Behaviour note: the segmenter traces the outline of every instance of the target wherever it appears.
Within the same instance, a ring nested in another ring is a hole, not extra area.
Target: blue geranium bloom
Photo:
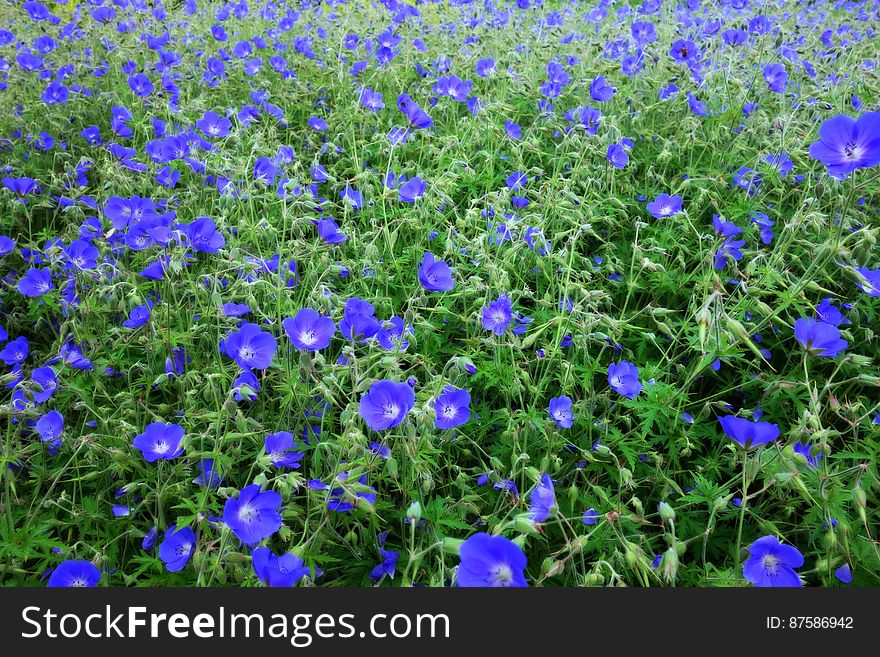
[[[32,390],[35,403],[43,403],[53,396],[58,387],[57,378],[54,371],[51,367],[44,367],[34,369],[31,374],[31,380],[41,388],[41,390]],[[0,352],[0,359],[2,359],[2,352]]]
[[[761,212],[754,212],[751,216],[751,220],[759,229],[759,236],[763,244],[769,244],[772,242],[774,235],[772,228],[775,222],[769,218],[768,214]]]
[[[612,98],[616,90],[607,83],[604,76],[600,75],[594,79],[590,85],[590,94],[592,99],[597,102],[606,102]]]
[[[743,577],[757,587],[801,587],[802,583],[795,570],[803,565],[804,559],[801,553],[794,547],[782,544],[775,536],[765,536],[756,540],[749,548],[750,556],[743,565]]]
[[[209,138],[221,138],[225,137],[229,134],[231,127],[231,120],[212,111],[206,111],[201,118],[195,123],[199,130]]]
[[[405,351],[409,345],[409,341],[407,337],[414,335],[413,330],[411,325],[406,324],[403,318],[394,316],[383,322],[380,329],[375,336],[378,343],[382,348],[391,351]]]
[[[439,429],[445,430],[464,425],[471,417],[469,406],[471,399],[470,393],[466,390],[458,389],[453,386],[445,386],[442,392],[434,402],[435,418],[435,426]]]
[[[777,93],[784,93],[788,82],[788,74],[784,65],[780,63],[766,65],[762,71],[763,78],[767,83],[770,90]]]
[[[52,410],[39,418],[36,422],[34,426],[35,431],[39,434],[43,442],[53,442],[60,438],[64,428],[64,416],[56,410]]]
[[[167,529],[163,540],[159,547],[158,553],[159,557],[165,564],[168,572],[177,572],[183,569],[189,561],[195,548],[196,538],[192,529],[187,526],[179,528],[174,524]]]
[[[193,250],[208,253],[215,253],[225,246],[225,238],[217,229],[215,222],[209,218],[204,216],[198,218],[189,224],[183,224],[179,225],[180,230],[187,238],[189,244]]]
[[[562,428],[571,428],[573,425],[573,414],[571,410],[572,400],[568,397],[564,395],[552,398],[549,403],[548,412],[556,424]]]
[[[582,517],[582,522],[586,525],[594,525],[599,520],[600,515],[596,509],[591,507],[585,511]]]
[[[0,257],[3,257],[7,255],[12,252],[16,244],[15,240],[5,235],[0,235]]]
[[[294,450],[297,446],[292,434],[284,431],[266,435],[264,443],[264,447],[267,454],[272,465],[278,467],[299,468],[301,464],[300,462],[305,453]]]
[[[629,160],[629,155],[623,145],[618,143],[614,143],[609,146],[606,155],[607,159],[615,168],[624,169]]]
[[[714,258],[714,266],[716,270],[721,270],[725,268],[731,259],[738,262],[742,259],[743,255],[741,249],[745,244],[745,240],[736,240],[732,238],[727,238],[716,251]]]
[[[764,421],[753,422],[747,419],[731,415],[718,417],[721,427],[725,434],[744,447],[747,448],[764,444],[775,441],[780,435],[779,425]]]
[[[47,583],[47,587],[57,587],[61,588],[72,587],[96,587],[102,575],[101,571],[91,562],[83,560],[67,560],[58,565],[52,572]]]
[[[689,107],[692,113],[698,116],[709,117],[710,115],[704,102],[700,101],[693,93],[688,93],[687,98]]]
[[[815,159],[826,165],[829,175],[840,177],[850,173],[858,168],[872,167],[880,164],[880,112],[869,112],[856,119],[846,115],[838,115],[828,119],[819,127],[819,139],[810,145],[809,154]]]
[[[29,353],[29,342],[26,337],[22,336],[8,342],[0,352],[0,359],[7,365],[15,365],[24,361],[27,357]]]
[[[390,550],[381,549],[380,552],[382,562],[375,566],[370,573],[370,580],[377,581],[384,576],[393,579],[395,574],[397,561],[399,556],[399,552]]]
[[[418,270],[418,278],[420,283],[424,289],[434,292],[439,291],[451,291],[454,287],[454,282],[452,276],[452,271],[448,264],[442,260],[437,260],[433,253],[425,252],[421,263]]]
[[[733,237],[743,232],[743,230],[733,223],[722,219],[719,215],[713,213],[713,229],[721,236],[727,238]]]
[[[399,201],[407,203],[413,203],[424,195],[426,188],[426,183],[420,177],[415,176],[402,185],[398,188],[398,197]]]
[[[362,396],[359,405],[359,414],[368,426],[375,431],[383,431],[394,427],[402,423],[415,404],[415,394],[412,388],[406,383],[400,383],[389,380],[381,380],[373,383],[368,392]]]
[[[506,186],[512,191],[516,191],[524,187],[528,182],[528,176],[523,172],[519,171],[515,171],[506,178]]]
[[[852,583],[853,579],[851,569],[849,564],[845,564],[836,569],[834,574],[837,579],[842,583],[847,584]]]
[[[482,325],[484,329],[491,331],[496,335],[503,335],[506,331],[512,319],[512,303],[510,298],[506,295],[502,295],[482,309]]]
[[[359,100],[362,106],[374,112],[383,109],[385,105],[382,94],[369,88],[365,87],[361,91],[360,98]]]
[[[848,346],[848,342],[842,339],[839,329],[835,325],[809,318],[800,318],[795,321],[794,328],[795,337],[802,347],[812,354],[819,356],[832,358],[836,357]]]
[[[268,491],[260,492],[260,485],[252,484],[242,489],[237,499],[233,498],[228,499],[224,506],[223,521],[244,544],[248,546],[256,545],[260,540],[270,537],[279,530],[282,524],[282,519],[279,511],[282,501],[281,495],[274,491]]]
[[[874,269],[869,269],[866,267],[860,267],[855,269],[856,273],[860,275],[863,280],[856,284],[859,288],[870,296],[880,297],[880,268]]]
[[[251,312],[251,308],[246,304],[241,304],[233,302],[228,302],[221,305],[221,310],[226,317],[240,317],[248,314]]]
[[[527,562],[526,556],[520,547],[511,540],[501,536],[494,536],[484,533],[477,533],[465,540],[460,547],[459,554],[461,561],[456,574],[456,579],[458,587],[527,587],[524,572]]]
[[[343,318],[339,324],[340,332],[346,339],[362,343],[374,337],[382,327],[374,314],[375,310],[372,304],[355,296],[346,300],[343,313]]]
[[[610,386],[619,394],[630,399],[634,398],[642,391],[642,385],[638,378],[639,374],[639,370],[635,365],[623,359],[619,364],[611,363],[608,367],[608,381]]]
[[[258,578],[265,586],[286,588],[294,585],[309,574],[310,569],[304,565],[303,560],[295,555],[288,553],[277,557],[268,547],[261,547],[253,550],[251,554],[253,567]]]
[[[98,249],[86,240],[79,239],[74,241],[64,249],[64,254],[67,260],[67,267],[81,271],[89,271],[96,268],[99,253]]]
[[[845,325],[851,323],[848,319],[844,317],[842,311],[833,304],[830,297],[826,297],[817,305],[815,313],[817,320],[835,326]]]
[[[147,532],[142,540],[142,549],[146,551],[150,551],[156,544],[158,536],[158,528],[155,526]]]
[[[51,273],[47,270],[43,270],[31,267],[19,281],[17,285],[18,291],[23,295],[29,297],[37,297],[45,294],[54,288],[51,277]]]
[[[530,506],[529,513],[531,520],[537,523],[545,521],[553,512],[556,506],[555,492],[552,480],[546,472],[531,493],[529,499]]]
[[[303,308],[298,311],[295,317],[282,320],[282,326],[288,337],[296,348],[312,351],[316,351],[328,347],[336,329],[336,325],[332,319],[321,315],[312,308]]]
[[[184,450],[181,442],[184,436],[184,430],[180,425],[161,422],[153,422],[148,425],[143,433],[139,434],[134,438],[133,445],[136,449],[140,450],[147,461],[152,463],[160,459],[167,460],[173,459],[182,454]]]
[[[683,63],[693,59],[699,58],[701,52],[693,41],[686,39],[677,39],[672,45],[669,52],[670,56],[678,62]]]
[[[820,453],[815,456],[811,456],[812,445],[799,441],[793,445],[794,452],[804,457],[811,468],[815,469],[823,456],[824,455]]]
[[[672,216],[682,211],[682,204],[683,200],[681,196],[677,195],[671,196],[667,194],[660,194],[652,201],[647,204],[646,209],[656,218],[663,218]]]
[[[241,328],[230,335],[225,342],[225,353],[244,369],[255,369],[262,370],[267,368],[271,365],[277,346],[277,342],[272,334],[261,330],[259,325],[252,323],[245,323]]]
[[[320,239],[326,243],[331,244],[337,244],[346,242],[348,238],[346,234],[341,231],[337,223],[331,218],[324,218],[316,222]]]
[[[220,484],[222,480],[216,460],[212,458],[204,458],[200,460],[197,469],[199,474],[192,481],[198,485],[206,487],[210,489],[215,488]]]

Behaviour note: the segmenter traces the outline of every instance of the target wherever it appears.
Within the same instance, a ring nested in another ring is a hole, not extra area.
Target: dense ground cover
[[[371,585],[878,585],[878,346],[880,151],[878,2],[552,2],[324,3],[95,0],[79,4],[4,3],[0,10],[0,152],[4,169],[0,197],[2,496],[0,520],[0,577],[5,585]]]

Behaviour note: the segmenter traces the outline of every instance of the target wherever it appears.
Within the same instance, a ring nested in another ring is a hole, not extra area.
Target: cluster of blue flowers
[[[880,90],[876,83],[877,0],[847,3],[732,0],[553,2],[549,0],[374,0],[365,16],[356,3],[265,0],[200,1],[92,0],[80,3],[27,1],[12,7],[13,23],[0,26],[0,151],[0,342],[5,488],[9,523],[34,550],[7,569],[52,586],[146,583],[314,585],[321,581],[515,587],[549,583],[638,584],[716,581],[767,586],[844,582],[878,564],[868,497],[879,486],[874,449],[880,420],[875,330],[880,284],[875,245],[880,157]],[[761,516],[794,499],[783,526]],[[12,514],[18,508],[54,515],[51,523]],[[818,565],[801,576],[807,552]]]

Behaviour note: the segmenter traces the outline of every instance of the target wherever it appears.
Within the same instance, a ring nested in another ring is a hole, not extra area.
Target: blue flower
[[[47,270],[43,270],[31,267],[19,281],[17,287],[18,291],[23,295],[29,297],[37,297],[45,294],[54,288],[51,278],[51,273]]]
[[[601,515],[596,511],[596,509],[591,507],[585,511],[582,517],[582,522],[586,525],[593,525],[597,522]]]
[[[425,182],[419,177],[415,176],[402,185],[398,189],[398,198],[400,202],[413,203],[424,195],[427,187]]]
[[[296,348],[312,351],[317,351],[328,346],[337,328],[332,318],[322,316],[312,308],[303,308],[298,311],[295,317],[282,320],[282,326],[288,337]]]
[[[64,419],[61,413],[56,410],[52,410],[39,418],[35,424],[34,428],[41,438],[42,442],[52,442],[60,438],[64,427]]]
[[[469,404],[471,400],[471,396],[467,390],[458,389],[452,386],[445,386],[442,392],[437,398],[434,405],[435,415],[435,425],[438,429],[445,430],[464,425],[470,418]]]
[[[849,564],[844,564],[837,569],[836,569],[834,574],[837,579],[842,583],[847,584],[852,583],[853,579],[850,566]]]
[[[360,298],[353,297],[346,300],[343,312],[343,318],[339,324],[340,332],[346,339],[362,343],[375,336],[381,328],[378,319],[374,316],[375,310],[372,304]]]
[[[47,583],[47,587],[96,587],[102,575],[101,571],[93,564],[88,561],[82,560],[67,560],[58,565],[52,572]]]
[[[222,480],[218,467],[214,458],[202,458],[197,467],[199,475],[192,480],[196,484],[210,488],[216,488]]]
[[[460,547],[459,554],[461,561],[455,578],[459,587],[527,587],[524,572],[527,562],[526,556],[520,547],[510,540],[501,536],[494,536],[484,533],[477,533],[465,540]]]
[[[539,523],[547,519],[553,512],[556,506],[556,502],[554,486],[549,474],[544,473],[538,484],[532,491],[529,498],[530,507],[529,516],[534,522]]]
[[[780,436],[779,425],[764,421],[753,422],[747,419],[731,415],[718,417],[721,427],[725,434],[741,445],[746,448],[760,445],[775,441]]]
[[[253,484],[242,488],[237,499],[231,498],[227,500],[224,506],[223,521],[244,544],[248,546],[256,545],[260,540],[270,537],[279,530],[282,524],[282,520],[279,510],[282,500],[281,495],[274,491],[267,491],[261,492],[259,485]]]
[[[619,364],[611,363],[608,367],[608,381],[610,386],[619,394],[630,399],[634,398],[642,391],[642,385],[638,378],[639,374],[638,368],[633,364],[623,359]]]
[[[512,319],[512,303],[510,298],[506,295],[502,295],[482,309],[482,325],[484,329],[492,331],[496,335],[503,335],[506,331]]]
[[[22,336],[8,342],[0,352],[0,359],[7,365],[15,365],[24,361],[27,357],[29,353],[29,342],[26,337]]]
[[[265,585],[271,587],[291,587],[309,574],[310,569],[305,566],[302,559],[289,553],[277,557],[268,547],[261,547],[253,550],[251,554],[253,568],[259,580]]]
[[[562,428],[571,428],[573,425],[573,415],[571,409],[572,401],[568,396],[553,397],[549,403],[548,412],[556,424]]]
[[[838,115],[828,119],[819,127],[819,139],[811,144],[809,148],[810,156],[826,165],[829,175],[836,177],[842,177],[858,168],[872,167],[880,164],[880,112],[869,112],[856,119],[846,115]]]
[[[241,328],[230,335],[225,342],[225,353],[244,369],[255,369],[262,370],[267,368],[271,365],[277,346],[277,342],[272,334],[261,330],[259,325],[252,323],[245,323]]]
[[[425,252],[418,271],[418,278],[420,283],[426,290],[434,292],[439,291],[451,291],[454,287],[454,282],[452,276],[452,271],[448,264],[442,260],[437,260],[435,256],[429,252]]]
[[[130,311],[129,315],[129,319],[125,320],[122,325],[127,328],[132,329],[138,328],[148,322],[151,317],[151,310],[153,306],[153,301],[148,301],[145,305],[137,306]]]
[[[145,431],[134,438],[133,446],[141,451],[145,459],[149,462],[155,462],[160,459],[167,460],[173,459],[182,454],[184,450],[181,444],[184,434],[184,430],[180,425],[161,422],[153,422],[146,427]]]
[[[804,559],[801,553],[794,547],[782,544],[775,536],[765,536],[756,540],[749,548],[750,556],[743,565],[743,576],[756,587],[801,587],[802,583],[795,570],[803,565]]]
[[[618,143],[609,145],[606,156],[609,162],[616,168],[623,169],[629,161],[629,155],[623,145]]]
[[[659,194],[653,201],[647,204],[646,209],[656,218],[663,218],[673,216],[682,210],[682,197],[678,195],[671,196],[667,194]]]
[[[798,441],[793,447],[794,452],[803,456],[806,460],[809,466],[814,469],[816,468],[823,455],[820,453],[815,456],[810,456],[812,445]]]
[[[176,525],[172,525],[167,530],[158,551],[159,557],[165,564],[168,572],[177,572],[183,569],[190,559],[195,547],[196,539],[193,530],[188,526],[177,529]]]
[[[777,93],[784,93],[788,82],[788,74],[784,65],[780,63],[766,65],[762,71],[763,78],[767,83],[770,90]]]
[[[373,383],[368,392],[363,395],[359,404],[359,414],[368,426],[375,431],[383,431],[394,427],[402,423],[415,404],[415,394],[412,388],[405,383],[399,383],[389,380],[381,380]]]
[[[382,562],[375,566],[370,573],[371,580],[376,581],[386,576],[393,580],[395,574],[397,561],[400,554],[396,551],[381,549],[380,552]]]
[[[267,435],[264,442],[264,447],[271,463],[276,467],[300,468],[300,462],[304,455],[303,452],[295,451],[297,446],[291,433],[283,431]]]
[[[842,339],[839,329],[835,325],[808,318],[800,318],[795,321],[794,328],[795,337],[802,347],[810,353],[818,356],[832,358],[836,357],[848,346],[848,342]]]

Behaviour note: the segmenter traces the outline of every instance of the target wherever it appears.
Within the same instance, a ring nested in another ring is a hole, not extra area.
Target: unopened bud
[[[408,506],[406,513],[406,517],[412,522],[417,523],[421,519],[422,513],[422,509],[421,505],[418,501],[414,501]]]
[[[675,548],[671,547],[666,550],[663,556],[659,569],[661,576],[668,582],[674,582],[676,577],[679,564],[679,559]]]
[[[461,546],[464,542],[464,540],[450,537],[445,537],[443,540],[443,551],[444,553],[457,556],[459,552]]]
[[[661,519],[665,522],[674,522],[676,518],[676,514],[674,509],[666,501],[661,501],[658,505],[658,509]]]

